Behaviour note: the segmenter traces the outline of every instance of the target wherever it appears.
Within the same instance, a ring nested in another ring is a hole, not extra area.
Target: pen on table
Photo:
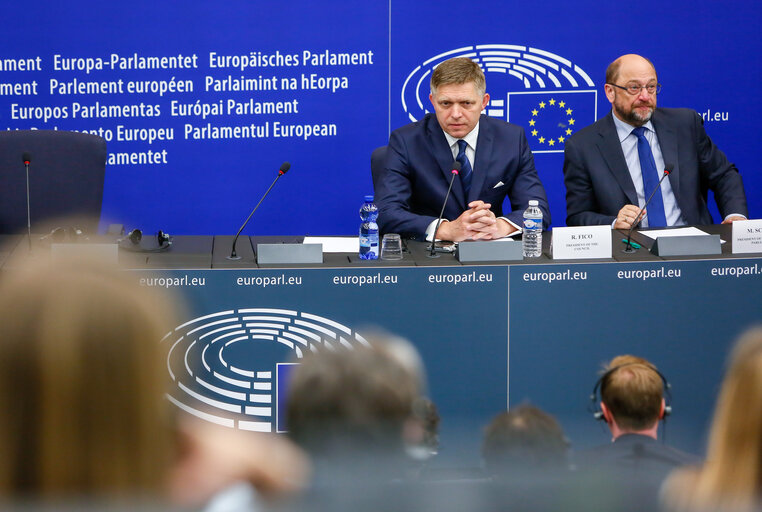
[[[636,249],[640,249],[642,246],[636,242],[630,241],[629,243],[632,247]],[[621,241],[626,244],[628,243],[627,239],[623,238]]]

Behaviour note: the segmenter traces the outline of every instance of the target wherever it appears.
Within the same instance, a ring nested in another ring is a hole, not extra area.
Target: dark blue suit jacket
[[[650,481],[658,486],[668,475],[675,468],[687,465],[695,465],[701,462],[699,458],[681,451],[645,435],[633,434],[624,434],[611,443],[580,452],[576,456],[578,470],[582,472],[588,471],[600,475],[607,475],[612,478],[624,477],[629,480]]]
[[[678,205],[687,224],[692,225],[712,224],[713,220],[707,206],[707,191],[711,189],[723,218],[730,213],[748,215],[746,199],[741,178],[736,168],[713,143],[704,130],[702,118],[693,110],[656,108],[651,119],[658,138],[665,164],[674,164],[674,170],[668,177]],[[565,143],[564,173],[567,207],[567,225],[589,225],[612,224],[619,210],[626,204],[638,205],[636,191],[629,173],[613,119],[610,114],[571,136]]]
[[[379,209],[379,225],[381,232],[392,232],[415,238],[423,238],[428,225],[438,217],[450,182],[453,158],[443,131],[434,114],[427,114],[423,119],[395,130],[390,137],[385,168],[376,182],[376,199]],[[479,200],[489,203],[495,215],[506,217],[519,226],[523,224],[522,215],[530,199],[537,199],[543,211],[545,228],[550,224],[550,214],[545,192],[534,165],[534,161],[522,128],[487,116],[482,115],[480,120],[470,197],[465,196],[460,180],[456,177],[443,217],[453,221],[466,209],[469,202]],[[512,212],[504,215],[502,209],[506,195],[510,200]]]

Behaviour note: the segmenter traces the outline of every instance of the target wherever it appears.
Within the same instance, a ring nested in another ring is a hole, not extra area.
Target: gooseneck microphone
[[[432,239],[430,252],[427,257],[434,258],[440,257],[435,253],[436,241],[436,236],[442,220],[444,212],[455,178],[459,173],[461,169],[461,163],[456,160],[451,165],[452,170],[451,171],[452,174],[448,189],[443,203],[439,217],[436,224]]]
[[[648,205],[663,181],[674,169],[674,165],[670,163],[665,165],[665,168],[662,176],[657,185],[652,192],[643,207],[639,211],[635,220],[628,231],[626,247],[621,251],[625,253],[632,253],[638,251],[632,246],[631,237],[633,230],[642,222],[641,215],[643,211]]]
[[[275,184],[290,168],[290,162],[284,162],[280,167],[278,174],[262,197],[252,211],[236,234],[232,245],[231,254],[226,258],[232,260],[239,260],[241,257],[237,255],[235,250],[237,241],[241,233],[253,215]]]
[[[28,152],[24,152],[22,155],[22,161],[25,167],[26,177],[26,189],[27,211],[28,242],[30,252],[32,248],[31,237],[31,226],[30,203],[30,195],[29,172],[29,168],[31,160],[31,154]]]

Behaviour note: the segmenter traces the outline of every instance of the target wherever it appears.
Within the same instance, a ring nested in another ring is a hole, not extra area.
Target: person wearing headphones
[[[664,397],[669,395],[668,382],[653,364],[642,358],[630,355],[620,355],[610,361],[594,388],[593,401],[600,392],[600,411],[595,413],[596,418],[605,421],[611,433],[611,443],[578,453],[577,468],[582,471],[591,471],[607,477],[623,477],[627,482],[659,485],[673,468],[698,462],[697,458],[658,441],[658,423],[671,411]]]

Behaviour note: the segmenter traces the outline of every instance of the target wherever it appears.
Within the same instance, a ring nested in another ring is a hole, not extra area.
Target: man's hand
[[[722,224],[730,224],[735,221],[744,220],[748,220],[744,217],[739,215],[734,215],[729,217],[722,221]]]
[[[614,228],[618,229],[628,230],[646,215],[646,210],[643,210],[642,214],[638,218],[639,207],[634,205],[626,205],[618,212]]]
[[[436,236],[438,239],[458,242],[465,240],[487,240],[503,238],[517,229],[502,219],[497,219],[490,209],[491,205],[482,201],[469,202],[469,209],[464,212],[455,220],[441,224]]]

